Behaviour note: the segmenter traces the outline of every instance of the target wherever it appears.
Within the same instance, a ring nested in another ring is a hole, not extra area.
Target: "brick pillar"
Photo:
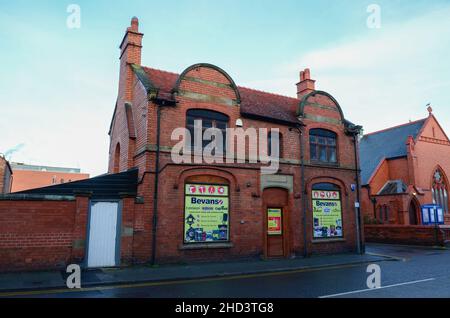
[[[133,248],[134,228],[135,216],[134,218],[135,197],[131,196],[124,195],[122,198],[122,211],[121,234],[121,264],[129,264],[133,262]]]
[[[85,259],[86,241],[87,235],[87,228],[88,216],[90,193],[77,193],[76,196],[76,200],[75,223],[73,233],[72,251],[71,260],[75,262],[80,263]]]

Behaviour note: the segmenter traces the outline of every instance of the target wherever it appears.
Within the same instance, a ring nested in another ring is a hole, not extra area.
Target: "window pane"
[[[335,146],[336,144],[336,139],[332,138],[328,138],[327,141],[328,139],[328,145]]]
[[[337,162],[336,149],[335,147],[330,147],[329,150],[329,160],[331,163],[335,163]]]
[[[225,122],[217,121],[216,123],[216,127],[219,129],[224,130],[227,128],[227,123]]]
[[[188,116],[187,119],[187,125],[194,125],[194,117]]]
[[[323,162],[327,162],[327,153],[326,149],[327,150],[325,146],[319,146],[319,160]]]
[[[321,145],[326,145],[326,138],[322,137],[319,137],[318,139],[318,143]]]
[[[310,155],[312,160],[318,160],[317,151],[317,146],[315,145],[311,145],[310,148]]]
[[[205,128],[211,128],[213,127],[213,123],[212,121],[207,119],[203,119],[202,122],[202,127]]]

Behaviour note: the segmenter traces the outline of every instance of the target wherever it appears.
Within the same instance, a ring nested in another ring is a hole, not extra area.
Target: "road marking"
[[[46,295],[68,293],[77,293],[95,291],[101,291],[114,289],[137,288],[142,288],[146,287],[170,285],[187,284],[221,281],[256,278],[262,277],[279,276],[299,273],[338,269],[358,267],[365,264],[370,263],[365,261],[365,263],[342,265],[314,268],[307,268],[295,270],[291,270],[280,272],[253,274],[242,275],[211,278],[191,279],[176,281],[150,282],[145,283],[125,284],[119,285],[121,284],[96,287],[90,287],[78,289],[61,289],[38,290],[11,292],[0,293],[0,297],[14,297],[38,295]]]
[[[406,258],[384,254],[375,253],[367,252],[365,253],[368,255],[382,257],[394,259],[398,261],[406,262],[408,259]]]
[[[407,285],[409,285],[426,282],[435,280],[435,278],[431,278],[427,279],[421,280],[407,282],[390,285],[379,287],[380,288],[368,289],[358,290],[347,292],[337,294],[322,296],[318,298],[332,298],[347,295],[372,291],[389,288]]]

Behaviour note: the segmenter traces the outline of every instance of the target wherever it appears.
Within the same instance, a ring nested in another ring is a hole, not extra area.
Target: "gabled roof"
[[[365,135],[360,142],[360,160],[362,184],[364,185],[368,184],[376,169],[384,159],[390,159],[407,156],[407,150],[406,143],[409,136],[412,136],[415,140],[427,120],[427,118],[416,121],[377,132]]]
[[[241,96],[241,112],[243,116],[264,120],[275,121],[284,124],[293,125],[300,124],[296,116],[296,111],[300,102],[297,98],[284,96],[243,87],[237,87]],[[168,72],[152,68],[133,65],[133,69],[144,87],[149,91],[153,89],[158,89],[158,96],[164,98],[170,99],[173,91],[176,86],[177,81],[180,75],[175,73]]]

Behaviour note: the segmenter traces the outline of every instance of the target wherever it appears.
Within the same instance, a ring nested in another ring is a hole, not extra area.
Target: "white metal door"
[[[118,202],[93,202],[91,205],[89,229],[88,254],[88,267],[111,267],[116,265],[116,247],[118,218]]]

